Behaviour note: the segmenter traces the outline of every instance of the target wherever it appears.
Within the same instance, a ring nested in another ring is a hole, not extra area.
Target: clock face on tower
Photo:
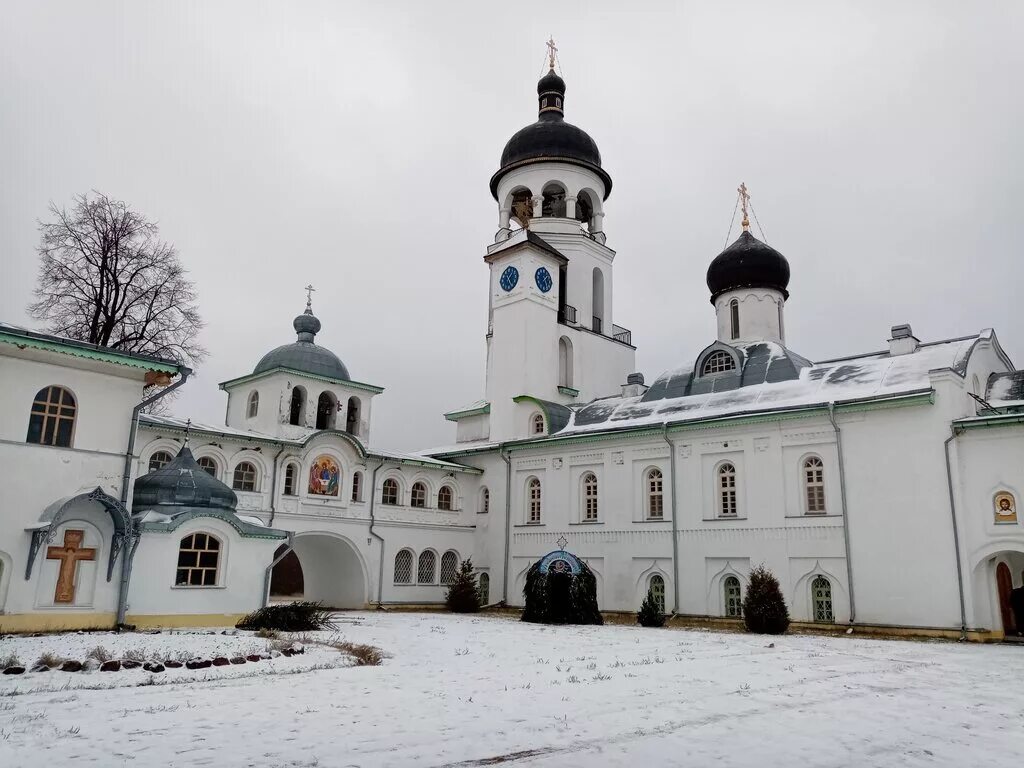
[[[553,284],[551,276],[548,270],[544,267],[539,267],[535,273],[535,281],[537,286],[541,292],[546,293],[551,290]]]
[[[500,286],[507,292],[513,290],[518,283],[519,273],[515,266],[508,266],[503,272],[500,278]]]

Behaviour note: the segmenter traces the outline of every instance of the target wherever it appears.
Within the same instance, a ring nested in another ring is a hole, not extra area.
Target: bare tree
[[[41,241],[38,249],[41,259],[34,302],[27,308],[32,317],[46,323],[47,330],[53,333],[115,349],[163,357],[192,366],[202,361],[207,352],[196,340],[203,323],[198,312],[194,285],[188,278],[174,247],[158,238],[158,226],[124,203],[96,192],[77,196],[70,210],[50,204],[53,221],[40,224]]]

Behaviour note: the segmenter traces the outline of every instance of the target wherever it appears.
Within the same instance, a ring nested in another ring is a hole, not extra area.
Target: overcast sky
[[[606,206],[605,231],[616,256],[614,322],[632,329],[639,369],[649,378],[691,359],[715,336],[714,316],[704,279],[707,265],[724,245],[739,181],[746,181],[768,241],[788,257],[792,270],[786,325],[788,347],[814,360],[885,348],[891,325],[908,321],[923,341],[995,329],[1015,364],[1024,366],[1024,330],[1018,301],[1024,278],[1024,142],[1024,4],[1017,2],[849,2],[497,3],[13,2],[3,1],[0,35],[0,320],[23,324],[37,266],[38,223],[48,206],[93,188],[126,201],[158,222],[197,282],[209,358],[174,406],[177,415],[222,424],[226,397],[216,383],[249,372],[267,349],[295,340],[290,321],[304,307],[304,285],[315,283],[314,308],[324,327],[317,340],[341,356],[355,379],[387,387],[374,405],[373,444],[408,450],[454,442],[454,428],[440,414],[483,396],[488,280],[482,257],[497,228],[497,208],[486,187],[508,137],[536,118],[535,90],[548,35],[555,35],[567,84],[566,117],[595,137],[615,186]]]

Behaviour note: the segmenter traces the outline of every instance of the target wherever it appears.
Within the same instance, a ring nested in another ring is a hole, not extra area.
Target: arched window
[[[543,415],[538,412],[531,417],[531,434],[536,435],[543,435],[545,432],[545,423]]]
[[[168,451],[156,451],[150,458],[148,465],[148,472],[153,472],[161,469],[173,460],[173,456]]]
[[[830,582],[826,577],[819,575],[814,578],[811,584],[813,611],[813,619],[815,622],[834,623],[834,617],[831,586]]]
[[[69,390],[59,386],[48,386],[39,391],[36,395],[31,408],[26,443],[49,445],[60,447],[71,447],[72,443],[77,407],[75,399]]]
[[[723,578],[723,590],[724,608],[725,616],[735,618],[741,617],[742,613],[742,599],[741,586],[739,580],[736,576],[730,575]]]
[[[736,471],[734,465],[728,462],[719,466],[717,473],[718,477],[718,514],[722,517],[737,517]]]
[[[359,429],[361,414],[361,404],[359,398],[353,396],[348,399],[346,418],[346,432],[355,436],[359,436]]]
[[[824,470],[822,460],[816,456],[809,456],[803,463],[803,479],[805,491],[806,507],[806,514],[826,514],[824,481]]]
[[[253,463],[246,461],[242,461],[234,468],[232,487],[234,490],[247,491],[251,492],[256,491],[257,471]]]
[[[248,400],[247,413],[247,418],[253,418],[257,416],[259,404],[259,394],[257,390],[250,393]]]
[[[593,320],[592,330],[596,333],[603,333],[604,305],[604,282],[603,273],[597,266],[593,270],[593,287],[592,298]]]
[[[289,422],[292,425],[305,425],[306,392],[304,388],[300,386],[293,387],[290,403]]]
[[[297,489],[298,467],[295,463],[288,463],[285,468],[285,472],[283,494],[287,496],[294,496],[298,493]]]
[[[489,489],[485,487],[480,490],[480,504],[478,512],[481,514],[489,514]]]
[[[663,474],[661,470],[657,468],[651,468],[646,475],[646,497],[647,517],[650,519],[664,519],[664,501]]]
[[[394,582],[397,584],[412,584],[413,554],[410,550],[404,549],[396,553],[394,565]]]
[[[652,574],[649,580],[649,591],[652,595],[659,612],[665,614],[665,585],[664,578],[659,574]]]
[[[427,489],[424,483],[419,481],[412,484],[411,495],[411,501],[410,506],[417,508],[426,508]]]
[[[542,492],[540,479],[533,477],[527,482],[527,523],[540,523],[542,510]]]
[[[426,550],[420,554],[418,562],[417,575],[417,583],[422,584],[432,584],[436,582],[436,554],[431,550]]]
[[[440,574],[440,583],[443,585],[450,585],[454,583],[458,566],[458,554],[454,551],[450,550],[445,552],[441,559]]]
[[[566,191],[564,187],[557,183],[552,183],[544,187],[542,195],[542,217],[566,217]]]
[[[216,586],[221,546],[219,540],[210,534],[199,532],[185,537],[180,541],[175,581],[175,586]]]
[[[316,429],[333,429],[335,425],[335,421],[337,409],[337,402],[333,394],[325,391],[320,394],[318,399],[316,421]]]
[[[565,336],[559,338],[559,386],[573,388],[573,353],[571,341]]]
[[[437,509],[442,510],[451,511],[453,508],[453,492],[450,486],[444,485],[438,490]]]
[[[519,228],[527,228],[530,219],[534,216],[533,207],[533,195],[531,190],[526,188],[519,188],[512,193],[510,207],[510,229],[514,223]]]
[[[735,361],[731,355],[722,350],[716,350],[707,357],[703,364],[701,371],[701,375],[703,376],[721,373],[736,369]]]
[[[488,573],[480,573],[478,577],[478,592],[479,602],[481,606],[485,606],[489,604],[489,585],[490,579]]]
[[[218,465],[215,459],[209,456],[203,456],[198,458],[197,462],[200,467],[210,475],[216,478],[218,473]]]
[[[739,338],[740,334],[739,315],[739,301],[735,298],[730,301],[730,338],[734,340]]]
[[[593,216],[594,207],[590,193],[584,190],[577,195],[576,212],[576,219],[589,231]]]
[[[391,477],[383,481],[382,492],[382,504],[389,505],[399,505],[399,486],[397,481]]]
[[[598,497],[598,480],[596,475],[592,472],[586,472],[582,478],[583,520],[587,522],[592,522],[597,521],[599,516]]]
[[[353,475],[352,482],[351,501],[356,502],[362,501],[361,500],[362,473],[357,471]]]

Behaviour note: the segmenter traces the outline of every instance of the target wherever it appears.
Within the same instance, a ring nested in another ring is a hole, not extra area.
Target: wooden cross
[[[64,547],[52,546],[47,549],[47,560],[60,560],[60,567],[56,585],[54,599],[54,603],[73,603],[75,598],[75,578],[78,561],[95,561],[96,548],[81,548],[84,537],[84,531],[67,529],[64,533]]]
[[[546,44],[548,49],[549,63],[549,68],[554,71],[555,65],[555,56],[558,50],[556,46],[552,36]]]
[[[311,294],[316,290],[311,283],[305,287],[307,294],[307,308],[311,308]]]
[[[742,225],[743,231],[749,231],[750,224],[748,216],[748,202],[750,198],[745,183],[741,183],[738,191],[740,199],[743,218],[742,219]]]

